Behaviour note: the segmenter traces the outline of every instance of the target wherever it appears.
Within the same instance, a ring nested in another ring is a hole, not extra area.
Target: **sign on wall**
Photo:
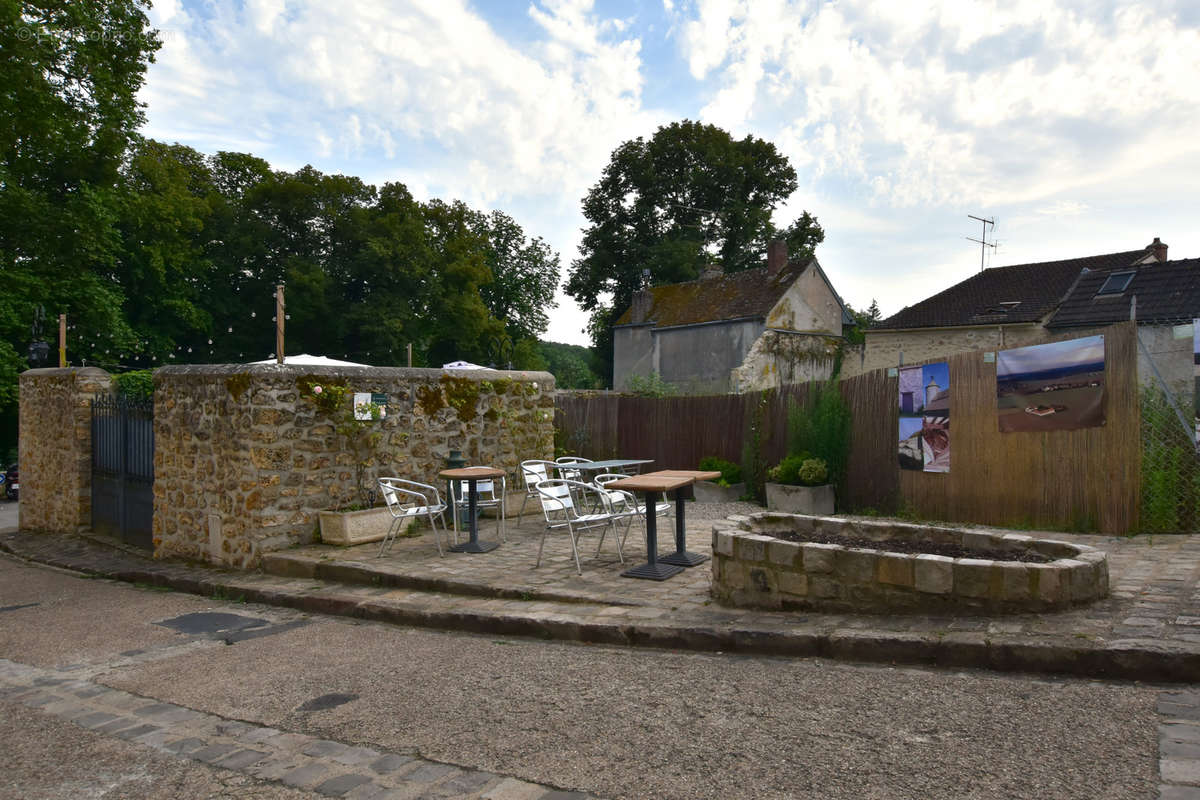
[[[1105,421],[1104,404],[1104,379],[1105,361],[1104,336],[1098,335],[1078,339],[1000,351],[997,360],[997,396],[1000,432],[1034,432],[1078,429],[1103,425]]]
[[[950,383],[948,362],[941,362],[917,367],[899,369],[899,463],[901,468],[929,472],[950,472]]]

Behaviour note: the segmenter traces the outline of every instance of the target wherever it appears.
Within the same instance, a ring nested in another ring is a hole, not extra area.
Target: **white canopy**
[[[316,366],[348,366],[365,367],[369,365],[359,363],[337,360],[322,356],[316,356],[305,354],[285,356],[285,365]],[[273,364],[277,363],[275,357],[260,361],[250,362],[254,364]]]
[[[454,361],[443,365],[443,369],[460,369],[464,370],[481,369],[485,369],[485,367],[464,361]]]

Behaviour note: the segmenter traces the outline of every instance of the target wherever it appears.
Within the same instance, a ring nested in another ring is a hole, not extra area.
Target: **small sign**
[[[382,403],[378,403],[375,398],[382,397],[386,402],[386,394],[366,393],[356,392],[353,399],[354,407],[354,418],[357,420],[368,420],[372,419],[372,415],[367,407],[373,403],[380,405],[380,417],[386,417],[386,405]]]
[[[996,355],[994,351],[987,351],[983,353],[983,363],[995,363]]]
[[[371,402],[381,406],[386,406],[388,402],[388,395],[385,393],[371,393]]]
[[[898,377],[899,372],[897,367],[889,367],[887,371],[887,377]]]
[[[1193,337],[1194,329],[1194,323],[1188,323],[1186,324],[1178,325],[1173,327],[1173,337],[1176,339],[1185,339]]]

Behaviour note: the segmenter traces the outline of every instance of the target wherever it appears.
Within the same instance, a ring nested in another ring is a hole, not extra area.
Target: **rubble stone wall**
[[[300,389],[307,382],[340,382],[352,391],[386,395],[386,416],[375,422],[382,436],[366,471],[371,486],[378,475],[393,475],[444,487],[437,476],[451,450],[460,450],[468,465],[490,465],[508,470],[509,491],[519,490],[521,460],[553,457],[553,378],[549,373],[362,367],[315,367],[264,365],[165,366],[155,373],[155,482],[154,539],[156,555],[186,557],[245,567],[255,566],[263,553],[313,541],[318,525],[318,511],[351,505],[356,497],[354,459],[330,416]]]
[[[69,533],[89,528],[91,523],[91,399],[112,392],[112,377],[102,369],[93,367],[71,368],[29,369],[19,377],[19,441],[20,491],[19,525],[22,530]]]

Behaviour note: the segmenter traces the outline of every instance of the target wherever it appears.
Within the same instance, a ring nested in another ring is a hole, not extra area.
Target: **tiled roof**
[[[1047,324],[1047,328],[1064,328],[1099,325],[1129,320],[1131,299],[1136,296],[1136,318],[1141,323],[1180,323],[1200,316],[1200,259],[1183,259],[1163,262],[1155,262],[1138,267],[1132,279],[1121,293],[1097,295],[1111,271],[1084,272]]]
[[[1054,309],[1084,269],[1101,272],[1132,265],[1137,260],[1145,257],[1148,251],[1144,249],[1066,260],[1017,265],[985,270],[874,325],[872,329],[901,329],[1037,322]]]
[[[752,317],[765,317],[797,278],[811,265],[817,265],[815,259],[805,264],[791,262],[771,279],[766,267],[725,274],[718,277],[650,288],[651,305],[645,321],[659,327],[667,327]],[[615,325],[632,324],[632,306],[618,318]]]

